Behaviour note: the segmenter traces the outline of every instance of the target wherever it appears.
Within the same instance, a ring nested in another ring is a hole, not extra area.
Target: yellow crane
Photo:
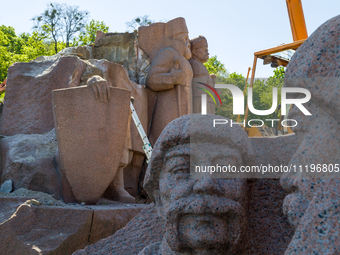
[[[264,64],[271,64],[272,67],[282,66],[286,67],[288,64],[290,59],[281,56],[277,53],[283,52],[289,50],[296,50],[304,43],[308,36],[304,15],[301,0],[286,0],[287,7],[293,39],[292,43],[285,44],[272,48],[260,51],[254,53],[254,58],[252,71],[250,83],[249,87],[253,87],[257,62],[258,58],[263,59]],[[261,132],[255,127],[245,128],[250,138],[251,137],[258,136],[262,136]],[[244,118],[246,123],[249,109],[247,104]]]

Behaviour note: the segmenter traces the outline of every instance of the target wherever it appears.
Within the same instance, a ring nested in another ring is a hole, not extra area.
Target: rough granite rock
[[[3,182],[2,186],[1,184],[0,192],[6,193],[10,193],[11,192],[13,188],[13,184],[12,180],[8,180],[4,182]]]
[[[48,132],[54,128],[52,105],[52,90],[76,86],[79,84],[81,74],[85,71],[86,64],[77,57],[65,56],[67,57],[55,57],[51,60],[39,61],[35,61],[27,63],[16,63],[9,67],[8,72],[6,95],[2,116],[0,133],[6,136],[20,134],[42,134]]]
[[[9,180],[13,180],[13,189],[16,190],[20,188],[24,188],[37,191],[41,191],[50,194],[54,194],[59,200],[61,197],[61,182],[60,175],[56,166],[57,143],[55,131],[53,128],[51,131],[45,134],[29,134],[27,135],[21,134],[5,137],[0,143],[2,154],[2,181]]]
[[[144,209],[122,229],[118,231],[113,235],[94,244],[87,246],[84,250],[79,250],[72,254],[76,255],[85,254],[91,254],[96,255],[105,254],[110,255],[137,254],[146,246],[155,242],[160,242],[163,237],[163,231],[160,224],[160,219],[157,213],[156,208],[154,204],[150,204]]]
[[[128,75],[131,80],[139,84],[145,85],[146,76],[150,68],[150,61],[147,55],[138,47],[137,37],[135,33],[105,33],[98,31],[94,46],[92,51],[94,59],[105,59],[111,62],[123,65],[128,71]]]
[[[1,254],[70,254],[76,250],[98,241],[111,235],[123,227],[137,214],[145,207],[145,205],[129,204],[130,205],[112,202],[100,201],[106,203],[92,206],[83,206],[72,204],[66,204],[60,201],[56,200],[50,195],[43,193],[20,189],[10,194],[0,193],[0,240]]]

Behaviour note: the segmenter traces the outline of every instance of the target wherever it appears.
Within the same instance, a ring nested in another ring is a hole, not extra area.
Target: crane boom
[[[302,5],[301,0],[286,0],[287,7],[291,28],[292,34],[294,42],[308,38],[308,35]]]

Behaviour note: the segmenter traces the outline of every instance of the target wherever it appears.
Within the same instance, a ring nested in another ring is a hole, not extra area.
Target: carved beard
[[[173,48],[180,52],[188,61],[191,58],[192,54],[190,49],[190,45],[186,45],[186,43],[180,40],[173,39],[169,38],[168,45]]]
[[[194,59],[202,63],[203,64],[207,62],[209,58],[209,54],[207,54],[202,58],[198,57],[197,53],[196,55],[195,52],[193,49],[192,54],[193,59]]]
[[[231,215],[236,216],[234,224],[238,228],[233,228],[232,232],[235,232],[235,238],[232,240],[228,240],[231,242],[229,247],[226,247],[229,253],[236,254],[245,247],[244,243],[247,235],[247,224],[244,224],[243,220],[247,221],[247,216],[241,205],[237,202],[228,199],[205,196],[204,198],[190,197],[180,199],[166,207],[163,213],[164,224],[166,229],[164,237],[172,251],[179,252],[184,252],[190,250],[182,241],[179,231],[179,223],[182,216],[186,214],[204,214],[227,215]]]

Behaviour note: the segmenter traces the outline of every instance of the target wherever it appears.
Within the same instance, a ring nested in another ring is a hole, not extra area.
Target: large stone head
[[[295,107],[290,112],[288,118],[297,120],[298,124],[293,130],[301,143],[291,160],[290,164],[303,167],[301,172],[285,174],[281,179],[281,186],[290,193],[284,201],[284,212],[296,230],[295,235],[287,251],[290,254],[310,254],[314,252],[322,255],[336,247],[340,247],[339,237],[335,238],[331,232],[340,232],[339,216],[340,207],[336,208],[339,203],[339,172],[335,172],[340,162],[340,130],[339,126],[340,116],[340,69],[339,65],[340,51],[340,15],[320,26],[295,53],[287,69],[285,77],[285,86],[305,88],[310,91],[312,99],[304,105],[313,116],[306,116]],[[308,167],[309,173],[305,172]],[[314,168],[315,173],[311,173]],[[319,169],[323,170],[317,173]]]
[[[160,215],[163,220],[166,231],[163,241],[174,254],[189,252],[206,251],[210,254],[236,254],[244,248],[247,235],[248,219],[249,186],[247,179],[235,178],[214,178],[208,173],[192,177],[190,172],[195,166],[232,165],[239,167],[250,162],[253,155],[252,146],[246,134],[241,127],[237,125],[231,128],[219,127],[213,128],[213,119],[221,119],[221,116],[195,114],[183,116],[171,122],[163,131],[156,143],[153,151],[152,158],[147,170],[143,186],[149,195],[155,202]]]
[[[200,36],[190,40],[191,47],[192,57],[202,63],[203,63],[207,62],[209,58],[208,45],[206,38],[204,36]]]

